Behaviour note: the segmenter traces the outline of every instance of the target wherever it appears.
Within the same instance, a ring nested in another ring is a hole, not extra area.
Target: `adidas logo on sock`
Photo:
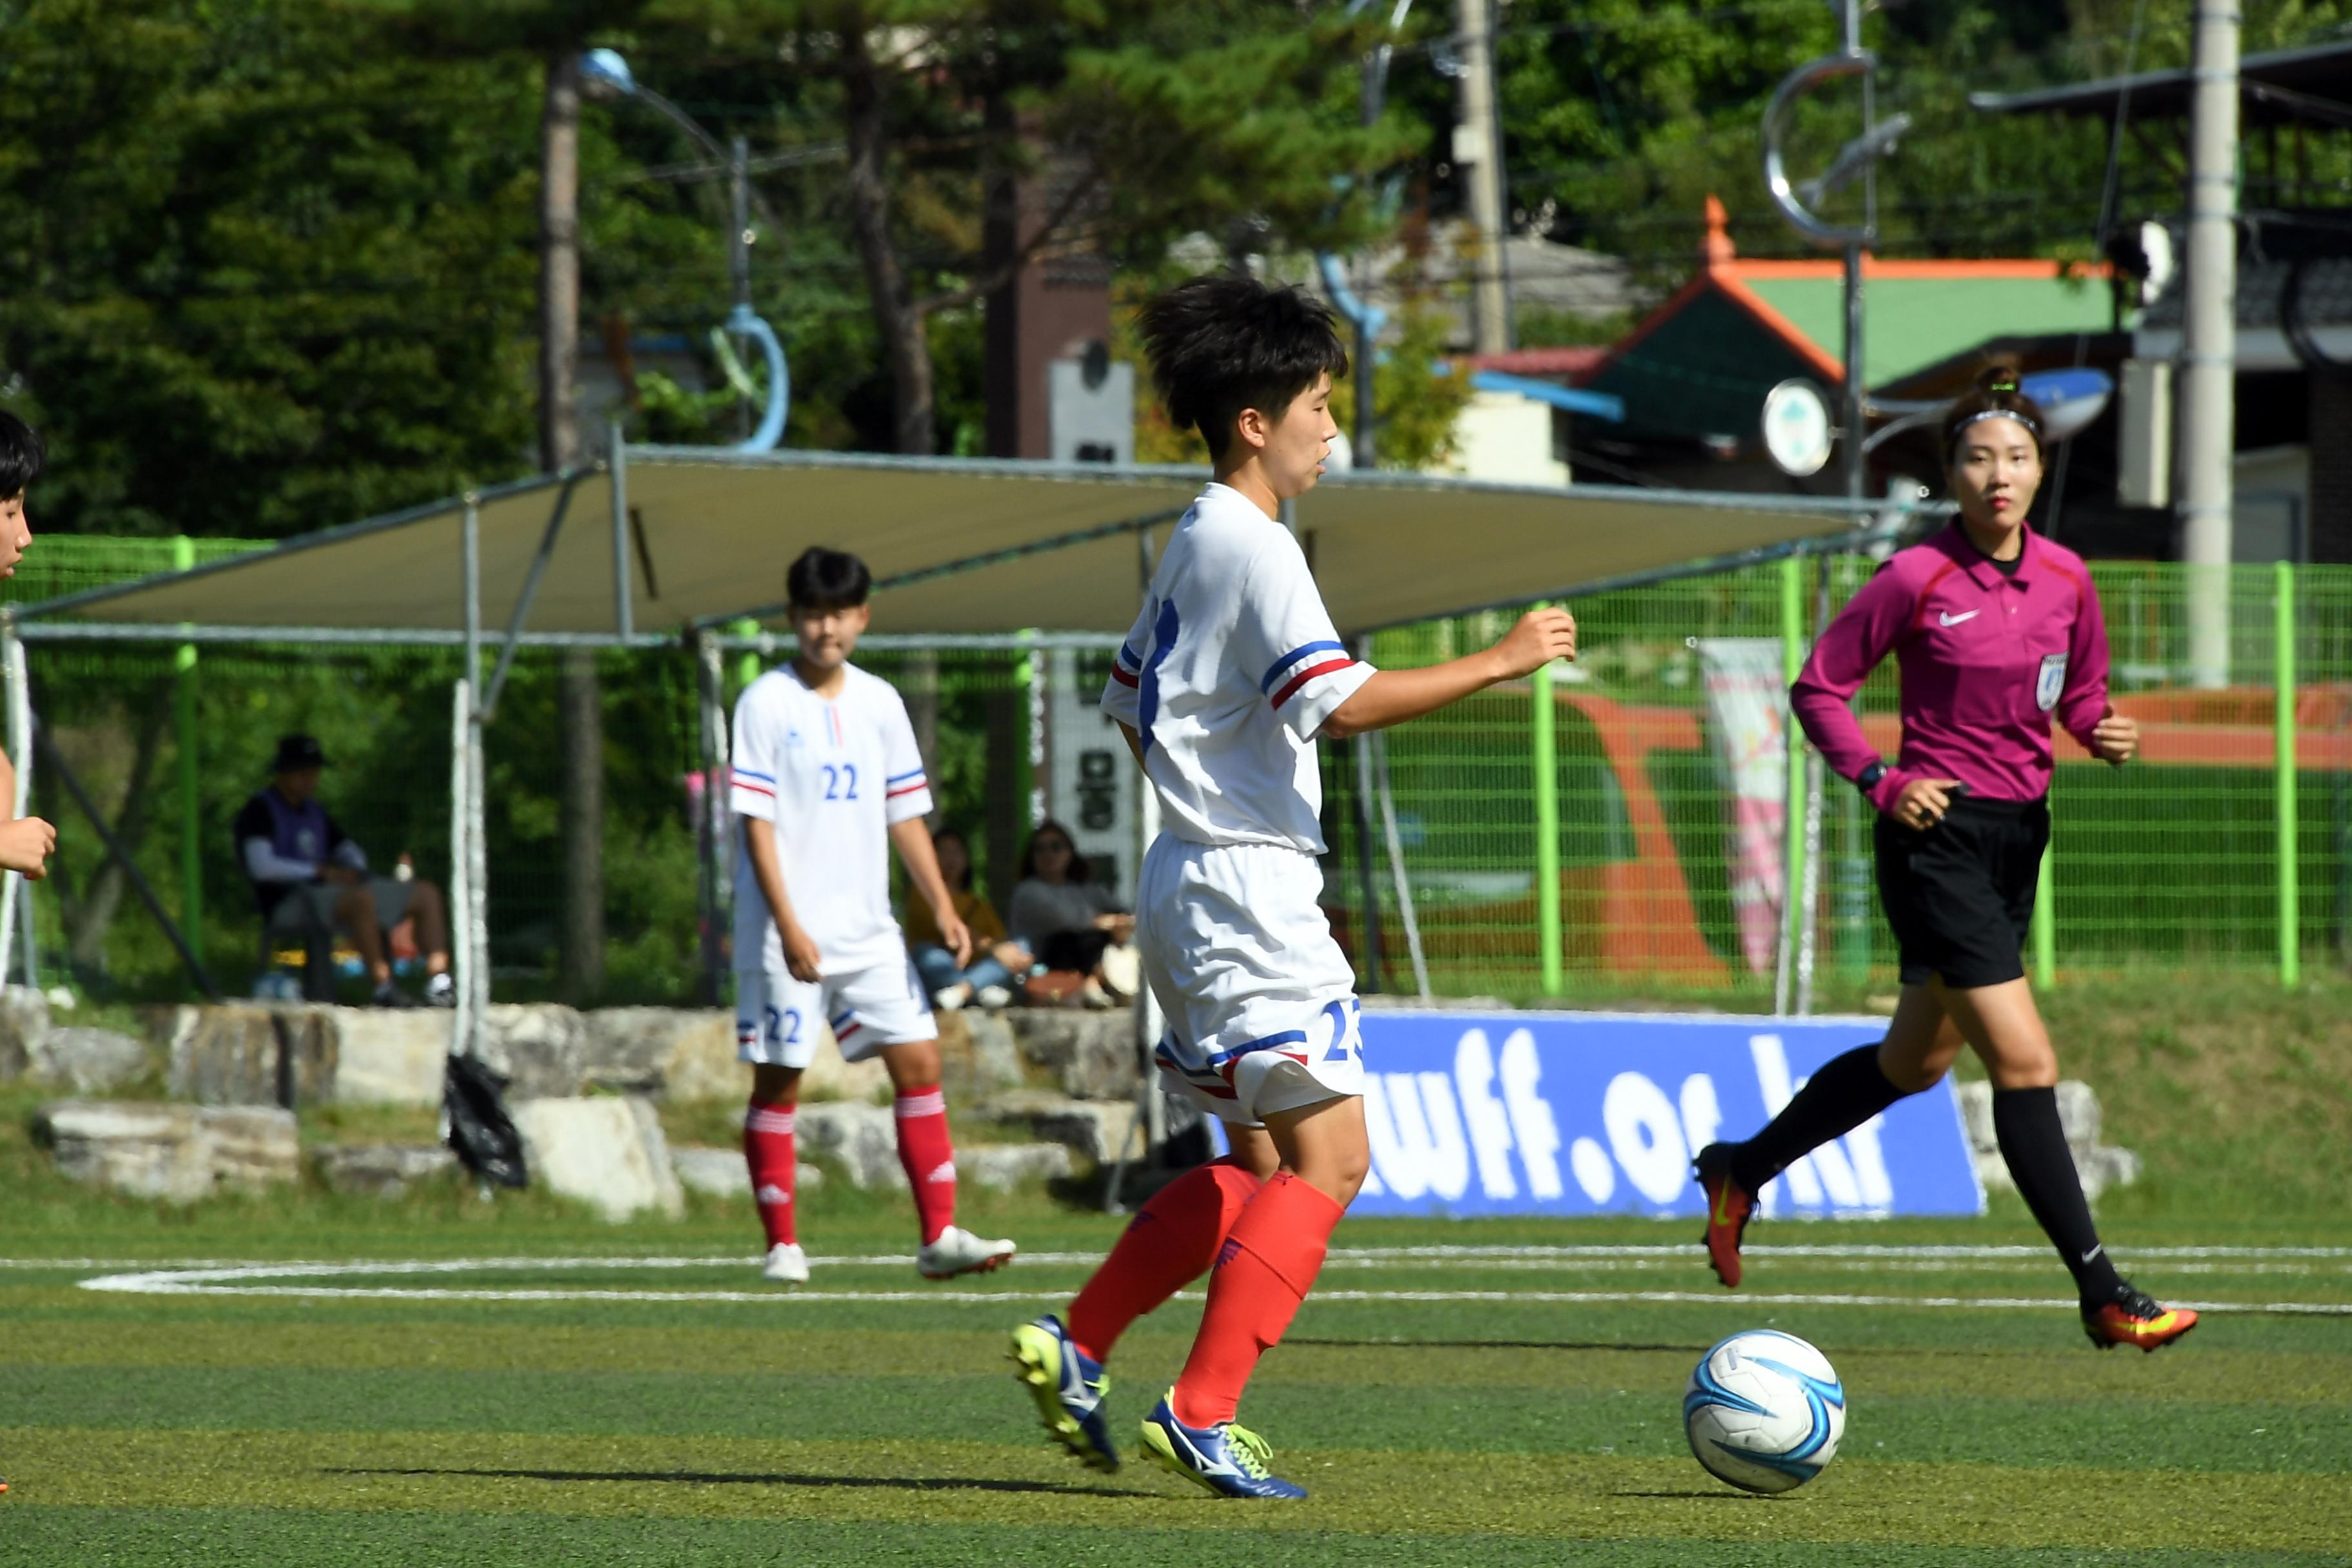
[[[792,1202],[792,1194],[772,1184],[761,1185],[756,1191],[755,1199],[758,1204],[771,1206],[787,1205]]]
[[[957,1176],[956,1168],[951,1160],[941,1163],[929,1173],[925,1179],[927,1184],[955,1182]]]
[[[1214,1263],[1212,1268],[1221,1268],[1239,1254],[1241,1247],[1237,1241],[1228,1238],[1221,1247]]]

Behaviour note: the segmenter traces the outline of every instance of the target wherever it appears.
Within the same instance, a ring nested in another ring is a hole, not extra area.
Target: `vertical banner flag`
[[[1363,1215],[1627,1215],[1699,1217],[1705,1210],[1689,1163],[1704,1143],[1748,1136],[1779,1110],[1811,1072],[1836,1055],[1883,1037],[1885,1019],[1534,1013],[1471,1014],[1378,1009],[1362,1015],[1366,1103],[1373,1170],[1350,1212]],[[1799,1160],[1761,1194],[1761,1215],[1832,1217],[1981,1214],[1984,1201],[1949,1079]]]
[[[1783,855],[1788,746],[1781,644],[1775,638],[1696,638],[1707,701],[1708,729],[1723,797],[1727,805],[1726,866],[1743,951],[1751,973],[1769,973],[1775,965],[1784,878]]]

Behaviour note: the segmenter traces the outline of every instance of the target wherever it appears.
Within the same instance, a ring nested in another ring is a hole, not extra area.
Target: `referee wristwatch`
[[[1868,764],[1854,779],[1855,786],[1867,796],[1885,777],[1890,769],[1883,760],[1876,760]]]

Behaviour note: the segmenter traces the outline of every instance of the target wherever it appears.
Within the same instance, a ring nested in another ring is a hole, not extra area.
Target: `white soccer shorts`
[[[914,965],[903,955],[858,969],[824,975],[818,983],[804,983],[782,971],[739,971],[737,974],[739,1058],[754,1064],[803,1069],[813,1061],[820,1021],[830,1025],[843,1058],[850,1062],[866,1058],[887,1046],[933,1039],[939,1032]]]
[[[1168,1018],[1168,1030],[1154,1057],[1168,1088],[1208,1113],[1240,1126],[1259,1127],[1266,1115],[1363,1092],[1360,1031],[1351,969],[1318,903],[1324,879],[1316,858],[1294,848],[1264,845],[1207,846],[1163,834],[1150,847],[1141,870],[1137,942],[1146,977]]]

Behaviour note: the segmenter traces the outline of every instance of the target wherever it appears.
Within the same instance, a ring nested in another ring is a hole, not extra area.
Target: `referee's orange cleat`
[[[1754,1196],[1740,1186],[1730,1172],[1732,1145],[1717,1142],[1704,1147],[1694,1161],[1694,1172],[1706,1197],[1707,1213],[1704,1237],[1711,1267],[1725,1288],[1737,1289],[1742,1279],[1742,1263],[1739,1249],[1744,1231],[1754,1207]]]
[[[2097,1348],[2107,1351],[2118,1345],[2135,1345],[2148,1353],[2181,1337],[2196,1326],[2200,1314],[2189,1309],[2166,1309],[2144,1293],[2126,1285],[2113,1300],[2095,1307],[2085,1304],[2081,1311],[2084,1332]]]

